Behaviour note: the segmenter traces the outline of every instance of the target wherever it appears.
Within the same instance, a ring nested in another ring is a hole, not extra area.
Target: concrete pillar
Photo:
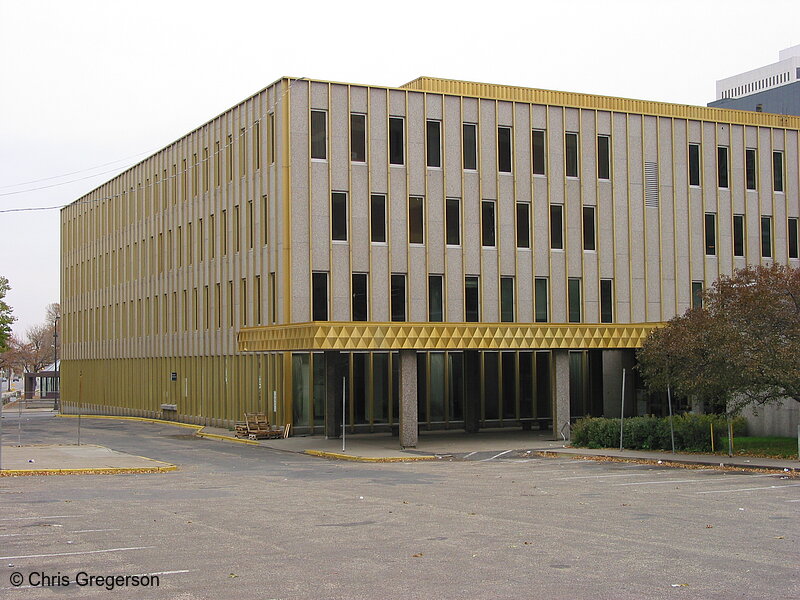
[[[633,370],[635,363],[634,350],[604,350],[602,359],[603,367],[603,416],[610,418],[620,418],[622,384],[622,370],[625,369],[625,416],[635,416],[637,412],[634,384]]]
[[[553,423],[555,439],[559,440],[563,439],[562,435],[570,440],[570,369],[569,352],[566,350],[552,350],[553,370],[553,380],[552,384],[555,397]]]
[[[399,404],[400,420],[400,448],[415,448],[418,440],[418,410],[417,387],[417,359],[416,352],[411,350],[400,350],[400,400]]]
[[[481,381],[480,379],[480,353],[477,351],[464,351],[463,355],[464,359],[464,408],[465,430],[468,433],[475,433],[479,432],[480,412]]]
[[[346,355],[336,351],[324,352],[325,360],[326,392],[325,421],[325,433],[326,439],[335,439],[341,437],[342,409],[342,380],[345,373]]]

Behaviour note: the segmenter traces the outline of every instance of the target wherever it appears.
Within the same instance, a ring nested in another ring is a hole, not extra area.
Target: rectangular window
[[[611,279],[600,279],[600,319],[601,323],[613,323],[613,283]]]
[[[773,151],[773,190],[776,192],[784,192],[783,178],[783,152],[779,151]]]
[[[798,245],[798,218],[788,218],[788,246],[789,258],[795,259],[800,257],[798,253],[799,250]]]
[[[240,322],[240,326],[245,326],[248,324],[247,317],[248,308],[247,295],[247,278],[242,278],[240,282],[240,295],[239,302]]]
[[[570,323],[577,323],[581,322],[581,282],[580,278],[568,278],[568,319]]]
[[[546,157],[545,134],[545,130],[532,130],[532,173],[535,175],[546,175]]]
[[[227,294],[228,316],[228,327],[234,327],[234,312],[235,308],[234,295],[234,284],[232,280],[229,280],[227,284]]]
[[[768,216],[761,216],[761,253],[762,257],[772,257],[772,217]]]
[[[550,205],[550,249],[563,250],[563,205]]]
[[[352,321],[368,321],[368,277],[366,273],[352,273]]]
[[[216,224],[216,218],[214,214],[210,214],[210,224],[209,247],[209,254],[211,259],[214,259],[216,256],[216,241],[217,237]]]
[[[389,162],[393,165],[404,165],[404,119],[401,117],[389,117]]]
[[[328,321],[328,272],[312,272],[312,321]]]
[[[500,282],[500,304],[501,322],[514,322],[514,277],[501,277]]]
[[[587,251],[596,251],[596,236],[595,231],[596,227],[595,220],[595,207],[591,206],[584,206],[582,210],[583,224],[583,249]]]
[[[718,188],[729,188],[729,166],[728,157],[729,149],[725,146],[719,146],[717,160]]]
[[[427,166],[437,168],[441,167],[441,121],[427,120],[426,125],[426,146]]]
[[[260,274],[255,276],[254,290],[255,300],[254,298],[255,318],[255,325],[262,325],[262,289],[261,278]]]
[[[403,274],[391,274],[391,301],[390,309],[392,322],[402,322],[406,321],[406,276]]]
[[[495,236],[495,201],[483,200],[481,204],[482,205],[481,218],[482,246],[487,247],[493,247],[496,245]]]
[[[237,204],[233,209],[233,248],[234,252],[240,252],[240,208]]]
[[[745,227],[744,222],[744,215],[733,215],[733,255],[737,257],[745,257],[744,248],[744,237],[745,239],[744,231]]]
[[[428,308],[429,316],[428,320],[431,322],[443,322],[443,275],[429,275],[428,280]]]
[[[716,214],[712,213],[706,213],[704,225],[705,227],[705,254],[711,256],[716,255]]]
[[[610,179],[610,137],[607,135],[598,135],[597,140],[597,173],[598,179],[605,180]]]
[[[339,241],[347,241],[348,237],[347,194],[344,192],[332,192],[331,199],[331,224],[332,240]]]
[[[703,283],[698,281],[693,281],[691,285],[692,297],[692,308],[697,309],[702,308]]]
[[[226,172],[228,181],[232,181],[233,177],[233,163],[234,155],[233,140],[232,135],[228,135],[226,143]],[[173,200],[175,199],[174,190],[174,178],[173,181]],[[173,174],[174,176],[175,167],[173,164]]]
[[[350,137],[351,161],[356,162],[366,162],[366,114],[350,114]]]
[[[757,160],[756,149],[747,148],[745,154],[745,164],[746,186],[747,190],[757,190]]]
[[[534,295],[535,313],[535,322],[548,322],[548,280],[545,278],[536,278],[535,281]]]
[[[465,300],[465,322],[477,322],[480,320],[479,297],[479,280],[478,276],[465,276],[465,292],[464,296]]]
[[[327,112],[319,110],[311,110],[311,159],[325,160],[327,157]]]
[[[516,226],[517,248],[530,248],[530,204],[526,203],[517,203],[516,208]]]
[[[579,170],[578,153],[578,133],[569,132],[565,134],[565,172],[567,177],[578,177]]]
[[[409,243],[414,244],[424,244],[424,203],[422,197],[410,196],[408,206],[409,239]]]
[[[227,255],[228,242],[227,221],[227,211],[222,209],[221,218],[221,233],[220,231],[222,255],[224,256]]]
[[[462,126],[462,138],[463,168],[466,170],[477,170],[477,124],[465,123]]]
[[[700,144],[688,144],[688,164],[689,186],[700,186],[700,172]]]
[[[370,210],[370,218],[371,242],[386,243],[386,195],[374,194],[371,195]]]
[[[270,322],[273,324],[277,322],[277,314],[276,291],[276,278],[274,272],[270,272],[268,284],[268,297],[270,318]]]
[[[446,213],[445,217],[446,223],[446,245],[457,246],[461,244],[460,235],[460,199],[456,198],[446,198]]]
[[[275,118],[274,113],[268,113],[267,132],[268,137],[267,146],[268,162],[272,165],[275,161]]]
[[[512,170],[512,150],[511,127],[498,127],[498,168],[500,172],[510,173]]]
[[[245,176],[247,163],[246,148],[246,128],[241,128],[238,140],[239,142],[238,157],[239,167],[239,177]]]
[[[259,170],[261,165],[261,143],[260,122],[256,120],[253,125],[253,170]]]
[[[218,330],[222,325],[222,303],[221,284],[216,282],[215,287],[215,326]],[[164,305],[167,303],[165,301]]]

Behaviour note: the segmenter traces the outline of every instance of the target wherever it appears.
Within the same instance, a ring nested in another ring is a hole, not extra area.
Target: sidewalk
[[[49,445],[3,446],[0,458],[0,476],[63,474],[78,474],[145,473],[168,471],[177,469],[173,464],[120,452],[105,447],[89,444],[82,445]]]

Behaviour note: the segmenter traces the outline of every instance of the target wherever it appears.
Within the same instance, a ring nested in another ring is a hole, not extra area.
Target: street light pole
[[[54,319],[54,372],[55,370],[54,387],[55,396],[54,403],[54,408],[59,411],[60,407],[60,371],[58,363],[58,322],[61,316],[56,315]]]

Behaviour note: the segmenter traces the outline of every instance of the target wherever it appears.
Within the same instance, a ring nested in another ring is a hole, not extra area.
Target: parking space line
[[[574,476],[558,478],[558,480],[586,479],[589,478],[605,478],[624,477],[628,477],[643,476],[651,474],[649,473],[624,473],[620,474],[596,475],[590,475]]]
[[[723,493],[732,493],[739,492],[760,490],[771,489],[778,489],[788,487],[796,487],[800,486],[800,483],[796,484],[791,484],[775,485],[763,487],[746,488],[742,488],[727,490],[716,490],[696,492],[698,494]]]
[[[29,520],[36,519],[45,519],[68,518],[74,518],[79,515],[55,515],[53,516],[41,516],[19,517],[12,517],[0,518],[0,521]]]
[[[493,460],[508,453],[513,452],[513,450],[508,450],[501,452],[489,458],[488,458],[477,462],[485,462]]]
[[[474,451],[465,455],[464,458],[468,458],[468,457],[472,456],[478,452]]]
[[[619,486],[645,485],[650,484],[660,485],[676,483],[722,483],[725,481],[718,478],[720,477],[713,477],[715,478],[704,479],[682,480],[664,480],[658,481],[636,482],[617,484],[612,485]],[[759,475],[748,475],[748,477],[756,478],[759,477],[774,477],[774,474],[761,474]]]
[[[149,549],[155,548],[155,546],[146,546],[142,547],[133,547],[117,548],[98,550],[76,552],[56,553],[29,555],[5,556],[0,557],[0,560],[35,558],[40,558],[62,556],[82,555],[104,553]]]

